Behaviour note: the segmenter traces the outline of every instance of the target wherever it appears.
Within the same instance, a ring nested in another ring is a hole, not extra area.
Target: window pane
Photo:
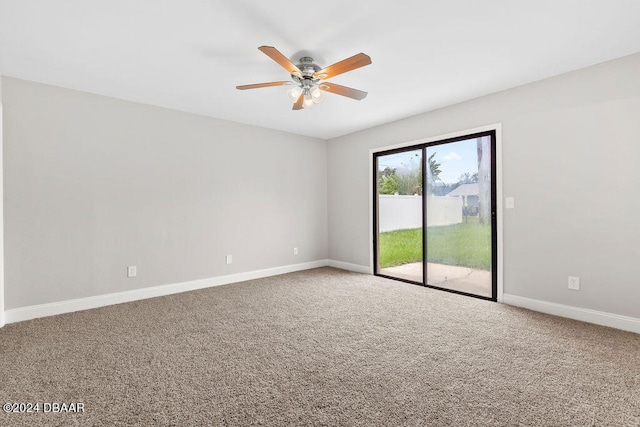
[[[427,285],[464,292],[486,297],[492,297],[492,247],[491,192],[491,136],[486,136],[427,147],[426,153],[427,161],[426,211],[427,215]]]
[[[377,273],[407,280],[423,283],[422,212],[422,149],[376,157],[377,159],[378,251],[378,269]]]

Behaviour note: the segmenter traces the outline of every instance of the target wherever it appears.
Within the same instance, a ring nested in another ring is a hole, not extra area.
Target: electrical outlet
[[[580,289],[580,277],[570,276],[568,278],[568,289],[573,290],[579,291]]]
[[[232,256],[233,255],[228,255],[225,257],[225,261],[227,265],[232,264],[233,261]]]
[[[132,277],[136,277],[137,275],[137,266],[128,266],[127,269],[127,277],[131,278]]]
[[[298,249],[299,248],[295,247],[293,249],[293,255],[298,255],[299,253]]]

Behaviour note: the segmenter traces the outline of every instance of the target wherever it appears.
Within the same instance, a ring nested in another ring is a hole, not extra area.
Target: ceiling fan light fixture
[[[290,100],[295,103],[298,99],[299,97],[302,93],[302,89],[298,87],[295,87],[286,91],[287,95]]]
[[[314,103],[318,103],[322,102],[325,96],[325,93],[318,87],[314,87],[311,91],[311,96]]]
[[[303,108],[308,109],[308,108],[312,108],[315,104],[316,103],[313,98],[312,94],[308,91],[305,91],[303,104]]]

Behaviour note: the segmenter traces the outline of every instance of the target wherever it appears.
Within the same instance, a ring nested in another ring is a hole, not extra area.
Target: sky
[[[475,138],[473,139],[427,147],[427,157],[436,152],[434,159],[441,164],[440,169],[442,171],[439,176],[444,183],[457,183],[461,174],[467,172],[471,174],[478,172],[477,157],[477,143]],[[411,170],[418,167],[421,160],[421,150],[416,150],[385,156],[379,157],[379,168],[383,169],[387,166],[391,168],[397,168],[398,172],[405,168]]]

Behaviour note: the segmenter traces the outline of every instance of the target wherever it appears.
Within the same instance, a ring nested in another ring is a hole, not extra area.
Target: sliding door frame
[[[373,165],[371,169],[373,174],[373,181],[374,185],[371,187],[373,192],[372,198],[373,202],[373,225],[374,229],[373,234],[373,274],[375,275],[418,285],[422,285],[424,283],[398,277],[388,276],[377,272],[378,268],[378,231],[379,225],[377,180],[378,166],[377,161],[379,157],[410,151],[414,151],[421,150],[421,159],[423,174],[424,176],[425,158],[425,151],[424,147],[417,145],[397,148],[373,153]],[[426,225],[425,202],[426,200],[425,191],[422,191],[421,198],[422,238],[422,248],[423,260],[426,259],[426,233],[424,232]],[[423,274],[422,278],[425,283],[426,275],[426,271],[423,267]],[[424,188],[424,178],[423,180],[423,190]]]
[[[377,275],[405,282],[494,301],[502,302],[504,290],[503,279],[503,242],[502,201],[503,197],[502,184],[502,145],[501,124],[499,123],[448,134],[378,148],[370,150],[369,162],[370,168],[370,206],[370,258],[372,263],[370,267],[371,274]],[[422,235],[423,253],[423,283],[384,275],[378,273],[378,227],[377,160],[380,156],[418,149],[423,149],[422,161],[423,173],[426,169],[426,146],[434,146],[488,135],[492,135],[491,154],[491,166],[492,172],[491,195],[492,249],[492,290],[493,298],[489,298],[467,293],[435,287],[426,284],[427,253],[428,249],[426,245],[426,222],[425,205],[426,191],[422,191],[422,221],[423,231]]]

